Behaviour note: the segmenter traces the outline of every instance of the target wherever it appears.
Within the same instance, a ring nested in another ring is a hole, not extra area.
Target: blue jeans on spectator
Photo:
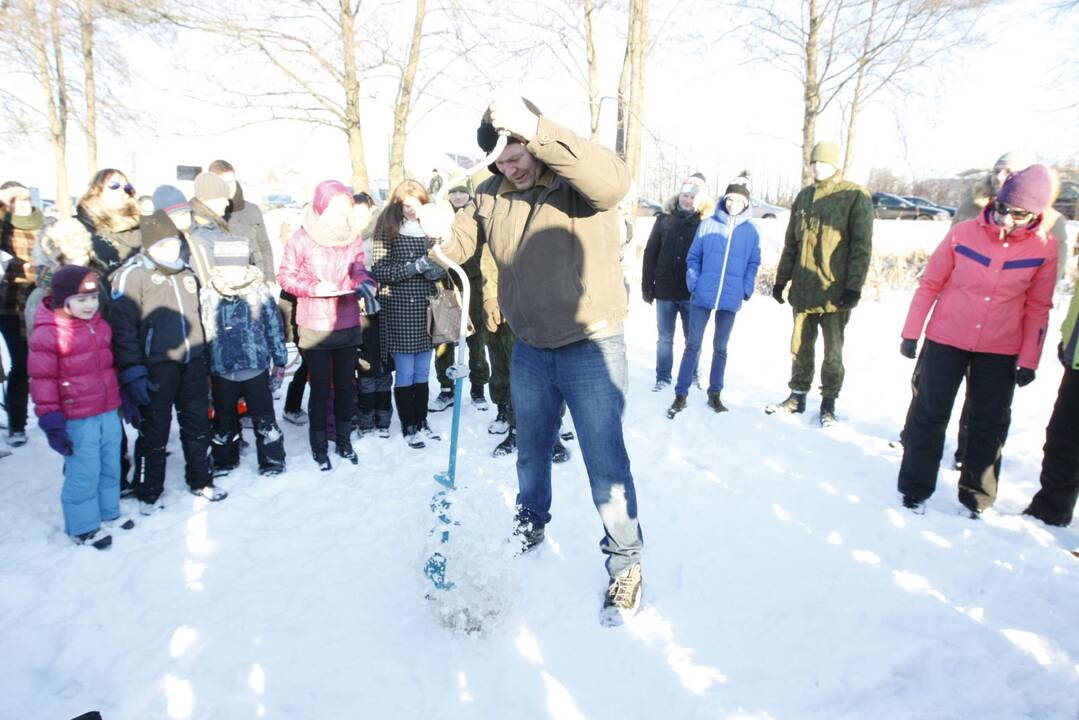
[[[405,387],[416,384],[427,383],[429,378],[433,353],[433,349],[417,353],[410,353],[394,352],[395,382],[395,387]]]
[[[705,330],[712,312],[710,308],[692,306],[690,314],[690,327],[686,350],[683,355],[675,390],[676,395],[687,395],[690,384],[697,366]],[[723,389],[725,369],[727,358],[727,345],[734,324],[736,313],[731,311],[715,310],[715,327],[713,339],[713,352],[709,378],[708,392],[719,392]]]
[[[656,382],[670,382],[672,378],[673,356],[673,344],[676,321],[680,315],[684,340],[688,345],[690,311],[692,307],[689,300],[655,300],[657,320],[658,337],[656,347]]]
[[[565,402],[573,419],[591,488],[591,494],[606,532],[599,547],[607,556],[606,566],[612,577],[639,561],[644,539],[638,522],[635,489],[623,437],[622,424],[628,371],[624,336],[618,335],[595,340],[584,340],[558,348],[537,348],[517,340],[512,353],[511,389],[517,424],[518,513],[521,518],[543,526],[549,522],[552,499],[551,474],[552,451],[558,434],[561,405]]]

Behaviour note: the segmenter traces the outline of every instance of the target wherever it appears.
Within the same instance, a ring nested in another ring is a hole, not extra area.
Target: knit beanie
[[[167,214],[171,214],[183,212],[190,212],[190,204],[179,189],[170,185],[163,185],[154,190],[152,197],[154,210],[162,210]]]
[[[209,172],[201,172],[196,177],[194,183],[194,197],[201,201],[205,202],[209,200],[222,199],[229,199],[231,195],[228,185],[221,177]]]
[[[1029,211],[1040,215],[1050,203],[1053,190],[1053,182],[1050,169],[1042,164],[1033,164],[1023,170],[1012,174],[1006,179],[997,195],[996,200],[1004,205]]]
[[[1006,169],[1014,172],[1023,170],[1036,163],[1036,159],[1033,153],[1025,150],[1011,150],[1000,156],[995,163],[993,169],[997,171]]]
[[[469,191],[466,185],[461,184],[457,184],[450,188],[447,194],[451,193],[460,192],[468,193]]]
[[[233,235],[227,235],[216,240],[213,247],[213,261],[215,267],[228,266],[238,266],[243,267],[249,264],[250,253],[249,246],[246,240]]]
[[[179,238],[180,234],[170,218],[163,209],[157,209],[151,216],[143,218],[140,225],[142,248],[147,249],[162,239],[173,238]]]
[[[750,202],[750,191],[746,185],[736,180],[736,181],[728,185],[724,193],[724,197],[732,195],[740,195],[745,199],[747,206]]]
[[[811,162],[822,162],[827,163],[837,168],[840,166],[840,151],[838,145],[832,142],[823,141],[815,144],[811,153]]]
[[[351,202],[352,194],[348,187],[339,181],[335,180],[325,180],[316,185],[313,195],[312,206],[316,214],[321,216],[334,198],[339,195],[343,194],[348,196]]]
[[[53,300],[53,309],[57,310],[63,308],[70,297],[81,294],[98,294],[100,287],[100,281],[96,272],[88,267],[73,265],[65,265],[57,270],[53,275],[51,291]]]

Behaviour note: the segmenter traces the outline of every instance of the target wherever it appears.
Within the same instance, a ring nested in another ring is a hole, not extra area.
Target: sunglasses
[[[125,193],[129,195],[134,195],[134,187],[130,183],[126,184],[123,184],[117,181],[113,181],[106,186],[109,190],[117,190],[122,188]]]
[[[1018,220],[1028,219],[1036,213],[1020,208],[1014,208],[1000,202],[996,202],[994,208],[996,212],[1002,215],[1009,215]]]

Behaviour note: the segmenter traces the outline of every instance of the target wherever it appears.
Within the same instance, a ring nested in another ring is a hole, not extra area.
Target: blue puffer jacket
[[[207,340],[210,344],[210,370],[215,375],[287,365],[287,350],[285,346],[283,322],[276,301],[256,268],[249,266],[249,276],[246,282],[237,287],[225,286],[215,272],[210,283],[201,293],[202,317]]]
[[[712,216],[701,222],[687,257],[686,287],[691,291],[691,303],[695,306],[737,312],[745,299],[753,294],[756,276],[760,263],[760,240],[757,227],[750,221],[748,210],[732,218],[723,208],[721,202]]]

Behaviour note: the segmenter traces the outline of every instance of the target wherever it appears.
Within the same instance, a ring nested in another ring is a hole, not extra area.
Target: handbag
[[[428,298],[427,325],[432,344],[436,346],[445,343],[455,343],[459,341],[462,310],[461,294],[456,288],[448,289],[444,287],[439,287],[436,293]],[[472,335],[473,329],[470,322],[466,334]]]

